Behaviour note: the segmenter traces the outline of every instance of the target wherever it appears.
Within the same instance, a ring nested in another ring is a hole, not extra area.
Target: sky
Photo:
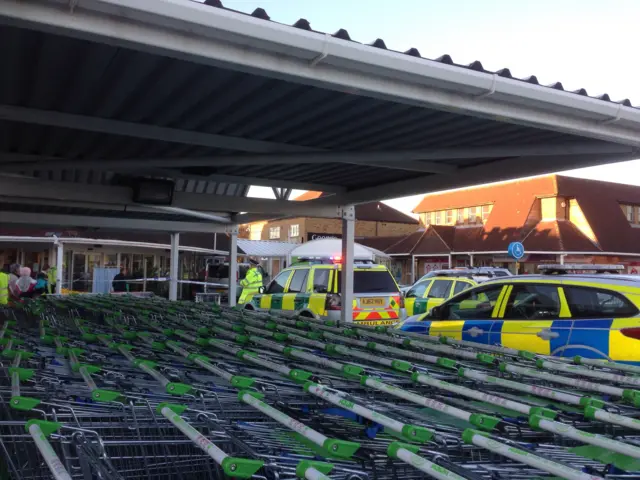
[[[629,98],[634,105],[640,105],[640,64],[637,60],[639,38],[640,0],[437,0],[222,0],[223,6],[249,13],[259,7],[264,8],[273,21],[291,25],[301,18],[308,20],[314,30],[333,33],[341,28],[346,29],[354,40],[368,44],[381,37],[389,49],[403,51],[416,47],[424,58],[437,58],[448,53],[456,63],[467,64],[479,59],[488,71],[507,67],[516,78],[536,75],[542,85],[561,81],[565,89],[584,88],[593,96],[607,92],[613,100]],[[564,172],[568,175],[640,185],[640,159],[629,162]],[[414,196],[384,202],[409,214],[422,197]],[[252,186],[250,196],[273,197],[271,189]]]

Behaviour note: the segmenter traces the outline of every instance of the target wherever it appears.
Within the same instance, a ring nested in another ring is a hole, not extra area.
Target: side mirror
[[[258,293],[263,294],[265,293],[265,288],[266,287],[262,286],[258,288]]]

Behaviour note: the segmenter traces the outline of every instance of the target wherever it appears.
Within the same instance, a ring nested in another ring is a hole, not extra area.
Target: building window
[[[289,230],[289,235],[291,238],[298,237],[300,233],[299,232],[299,224],[294,224],[296,225],[291,225]]]
[[[434,223],[437,225],[440,225],[441,223],[441,211],[438,211],[434,213],[435,219]]]
[[[280,228],[279,226],[277,227],[270,227],[269,232],[269,239],[279,239],[280,237]]]
[[[625,205],[626,218],[630,223],[634,223],[635,222],[634,207],[630,205]]]
[[[476,222],[476,207],[470,207],[469,210],[468,220],[470,224],[475,224]]]
[[[464,222],[464,208],[463,210],[462,208],[457,210],[457,223],[459,224],[463,224]]]
[[[449,225],[453,223],[453,210],[447,210],[446,213],[446,224]]]
[[[491,210],[491,206],[489,205],[485,205],[483,206],[482,207],[482,221],[485,222],[488,220],[489,214]]]
[[[431,217],[431,213],[429,212],[430,213],[425,213],[423,217],[423,221],[425,226],[429,226],[430,224]]]

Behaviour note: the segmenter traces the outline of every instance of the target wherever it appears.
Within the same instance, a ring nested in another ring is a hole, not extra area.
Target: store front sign
[[[307,232],[307,241],[317,240],[328,239],[341,239],[343,235],[339,234],[325,233],[311,232]]]

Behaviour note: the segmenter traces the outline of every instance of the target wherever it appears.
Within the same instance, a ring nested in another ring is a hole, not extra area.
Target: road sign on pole
[[[519,242],[513,242],[509,244],[507,252],[509,256],[510,256],[516,260],[519,260],[524,257],[525,253],[525,250],[523,244]]]

